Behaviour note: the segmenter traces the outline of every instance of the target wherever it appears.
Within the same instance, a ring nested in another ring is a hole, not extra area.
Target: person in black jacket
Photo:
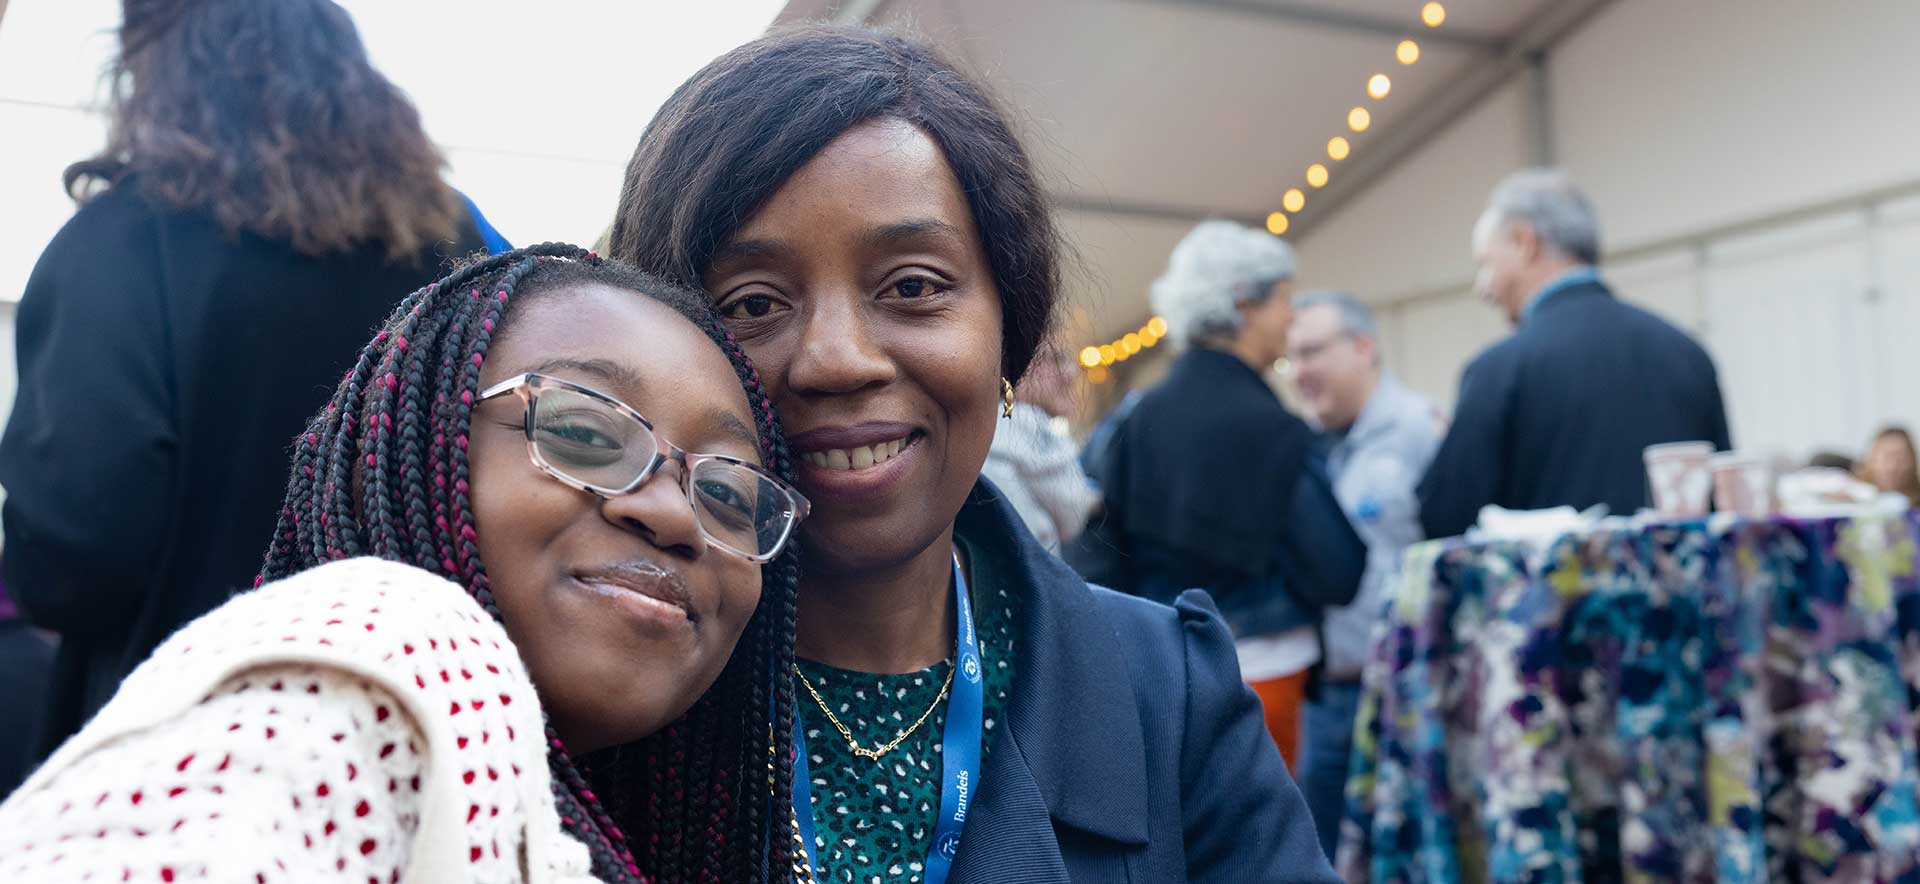
[[[250,583],[259,571],[286,488],[285,466],[292,441],[348,370],[361,345],[406,293],[439,276],[443,258],[480,249],[481,240],[459,197],[439,176],[444,162],[401,92],[372,68],[347,13],[329,0],[204,0],[192,3],[125,0],[108,145],[99,155],[69,168],[64,179],[81,206],[40,257],[16,314],[20,390],[0,448],[0,482],[5,488],[5,583],[30,621],[61,636],[38,744],[48,750],[77,729],[163,637]]]
[[[1119,428],[1104,465],[1105,533],[1117,546],[1109,567],[1088,576],[1154,600],[1170,602],[1184,589],[1203,588],[1213,596],[1235,636],[1243,676],[1262,698],[1268,728],[1288,761],[1297,758],[1300,711],[1311,667],[1322,658],[1316,633],[1322,608],[1346,604],[1356,595],[1365,566],[1365,548],[1336,499],[1312,428],[1286,410],[1262,374],[1283,354],[1291,315],[1293,253],[1279,238],[1223,220],[1200,223],[1177,247],[1152,293],[1155,310],[1167,318],[1172,342],[1184,348],[1162,383],[1145,393]]]
[[[1496,188],[1473,234],[1478,293],[1516,324],[1516,333],[1480,354],[1463,373],[1452,426],[1420,487],[1421,519],[1428,538],[1462,535],[1489,503],[1514,510],[1605,505],[1612,514],[1631,515],[1648,503],[1648,487],[1641,452],[1651,444],[1704,440],[1723,450],[1730,447],[1729,431],[1714,363],[1704,349],[1681,330],[1643,310],[1619,301],[1598,274],[1599,230],[1590,203],[1562,172],[1532,169],[1512,175]]]
[[[4,585],[0,582],[0,709],[8,709],[15,726],[0,730],[0,798],[7,796],[21,783],[36,763],[37,755],[32,740],[34,734],[21,726],[31,724],[38,711],[45,706],[45,693],[55,651],[54,637],[22,620]]]

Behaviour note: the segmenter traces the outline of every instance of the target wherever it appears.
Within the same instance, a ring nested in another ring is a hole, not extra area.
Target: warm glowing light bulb
[[[1110,378],[1110,374],[1107,368],[1100,366],[1095,366],[1089,370],[1087,376],[1090,383],[1097,384],[1105,384]]]
[[[1309,166],[1306,171],[1306,180],[1309,185],[1315,188],[1323,187],[1329,179],[1329,172],[1324,165],[1316,163]]]
[[[1446,19],[1446,10],[1441,2],[1428,2],[1423,7],[1421,13],[1422,20],[1428,27],[1439,27]]]
[[[1371,124],[1371,114],[1363,107],[1355,107],[1350,112],[1348,118],[1348,125],[1353,132],[1364,132]]]
[[[1284,212],[1274,212],[1269,214],[1266,225],[1269,232],[1277,236],[1285,234],[1291,223]]]
[[[1165,337],[1168,331],[1168,326],[1163,317],[1155,316],[1150,319],[1147,325],[1148,329],[1154,334],[1156,338]]]
[[[1344,137],[1336,136],[1328,142],[1327,151],[1330,158],[1336,161],[1342,161],[1350,155],[1350,143]]]
[[[1142,348],[1142,344],[1140,336],[1135,333],[1128,333],[1121,339],[1121,346],[1124,351],[1130,355],[1138,353]]]
[[[1112,344],[1099,346],[1102,365],[1111,364],[1119,358],[1119,354],[1117,350]]]
[[[1142,346],[1148,348],[1154,347],[1161,338],[1152,332],[1150,328],[1143,327],[1139,334]]]
[[[1089,346],[1080,351],[1079,360],[1084,367],[1091,368],[1098,366],[1101,362],[1101,354],[1098,346]]]
[[[1414,40],[1408,39],[1400,42],[1396,48],[1396,58],[1402,65],[1411,65],[1418,61],[1420,54],[1420,47]]]
[[[1376,73],[1369,79],[1367,89],[1369,96],[1377,100],[1385,98],[1391,90],[1391,79],[1383,73]]]
[[[1305,205],[1305,196],[1303,192],[1295,187],[1286,191],[1283,195],[1282,204],[1286,211],[1298,213]]]

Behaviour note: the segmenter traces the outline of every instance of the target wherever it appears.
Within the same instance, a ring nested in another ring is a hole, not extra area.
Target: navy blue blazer
[[[1700,440],[1726,451],[1731,441],[1716,369],[1707,351],[1684,332],[1652,314],[1617,299],[1603,283],[1589,282],[1565,288],[1542,301],[1512,335],[1483,352],[1463,372],[1453,423],[1418,490],[1425,536],[1439,538],[1462,534],[1477,521],[1480,509],[1490,503],[1511,509],[1538,509],[1566,505],[1581,509],[1605,503],[1614,515],[1632,515],[1649,501],[1642,451],[1652,444]]]
[[[1024,599],[1018,623],[1016,672],[1003,727],[997,731],[949,880],[957,884],[1136,882],[1339,884],[1317,842],[1309,811],[1264,725],[1257,698],[1242,682],[1230,633],[1204,593],[1188,591],[1171,607],[1091,586],[1033,539],[1010,506],[982,479],[957,517],[956,530],[975,556],[992,556],[994,573],[1016,581]]]

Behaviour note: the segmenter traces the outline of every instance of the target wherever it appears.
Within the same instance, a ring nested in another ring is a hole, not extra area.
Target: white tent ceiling
[[[985,78],[1017,115],[1080,259],[1072,277],[1069,337],[1073,342],[1106,340],[1139,326],[1147,316],[1146,291],[1174,243],[1202,217],[1225,217],[1260,226],[1290,187],[1307,191],[1306,208],[1293,217],[1289,239],[1304,238],[1362,189],[1501,85],[1528,73],[1529,59],[1576,28],[1607,0],[1447,0],[1444,25],[1431,29],[1421,22],[1421,0],[789,0],[778,21],[857,20],[918,33]],[[1316,161],[1331,168],[1331,182],[1321,190],[1307,187],[1304,170]],[[1363,134],[1347,131],[1347,113],[1356,105],[1368,107],[1373,123]],[[1354,152],[1342,163],[1328,159],[1327,141],[1336,134],[1350,138]],[[1391,76],[1392,90],[1383,100],[1369,99],[1365,85],[1376,72]],[[1395,48],[1405,38],[1419,42],[1420,60],[1409,67],[1396,61]]]

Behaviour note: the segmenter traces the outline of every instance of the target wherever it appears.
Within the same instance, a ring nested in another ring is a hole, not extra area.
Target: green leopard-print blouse
[[[852,755],[842,737],[803,688],[798,693],[798,709],[809,756],[815,825],[815,851],[826,881],[848,884],[921,884],[940,797],[941,753],[946,710],[944,702],[911,737],[878,761]],[[890,740],[934,702],[951,666],[950,660],[911,674],[876,674],[853,672],[801,659],[799,668],[862,746],[871,748]],[[990,571],[988,558],[970,554],[971,592],[986,673],[983,760],[1002,716],[1013,680],[1017,600]]]

